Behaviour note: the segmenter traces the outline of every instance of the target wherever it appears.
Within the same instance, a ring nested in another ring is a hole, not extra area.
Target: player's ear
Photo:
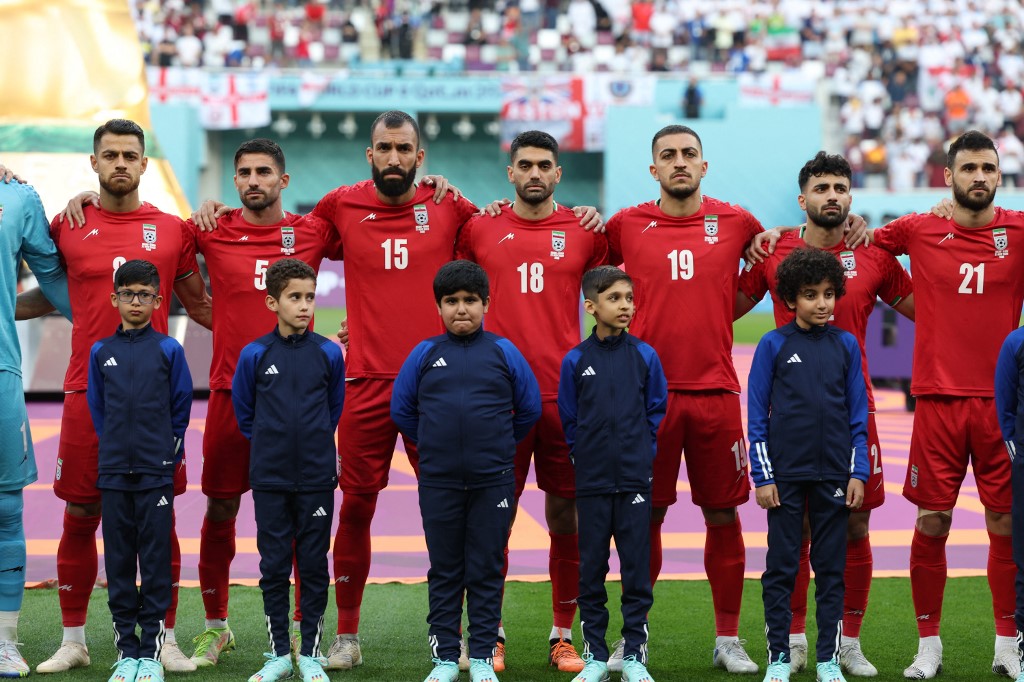
[[[798,195],[798,202],[799,208],[803,211],[807,211],[806,196],[802,193]]]
[[[140,174],[144,174],[145,173],[148,166],[148,157],[143,156],[141,161]]]
[[[289,186],[290,176],[287,172],[281,175],[281,189],[285,189]]]

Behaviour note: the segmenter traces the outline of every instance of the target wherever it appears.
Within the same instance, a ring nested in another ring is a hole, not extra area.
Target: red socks
[[[989,531],[990,543],[987,568],[988,581],[992,595],[996,636],[1017,637],[1017,632],[1014,618],[1015,604],[1015,582],[1017,570],[1013,559],[1012,542],[1011,536],[996,535]]]
[[[549,532],[550,542],[549,565],[549,573],[552,583],[552,603],[554,627],[571,629],[576,611],[576,602],[579,592],[579,560],[578,535],[553,534]]]
[[[338,610],[338,634],[353,634],[358,632],[361,603],[371,561],[371,543],[370,526],[376,507],[378,495],[374,493],[365,495],[344,493],[339,512],[339,523],[334,544],[334,566],[336,599]]]
[[[650,526],[650,575],[652,590],[656,583],[662,569],[663,561],[662,528],[664,519],[656,520],[652,519]]]
[[[927,536],[915,527],[910,554],[910,571],[912,595],[920,638],[939,635],[944,590],[947,574],[947,564],[945,550],[948,534],[940,537]]]
[[[70,515],[66,510],[63,519],[63,530],[57,552],[57,570],[59,589],[59,601],[62,615],[63,627],[79,627],[85,625],[89,599],[98,575],[98,556],[96,542],[96,534],[100,521],[100,516],[79,517]]]
[[[178,602],[178,594],[180,585],[181,565],[181,559],[180,546],[176,531],[176,519],[172,514],[172,525],[170,538],[171,548],[171,602],[165,616],[165,627],[168,629],[174,629],[176,621],[176,613]]]
[[[737,516],[734,522],[726,525],[707,525],[705,551],[705,568],[711,588],[716,620],[716,632],[718,636],[733,637],[737,636],[742,596],[745,561],[745,549],[739,517]]]
[[[868,601],[873,571],[873,558],[869,535],[863,538],[848,541],[846,567],[844,576],[845,588],[843,628],[843,635],[854,638],[859,636]]]
[[[204,517],[201,533],[200,554],[198,565],[199,580],[207,620],[222,620],[228,618],[229,580],[230,565],[236,553],[235,534],[235,518],[224,521],[213,521]]]
[[[791,597],[791,605],[792,617],[790,633],[798,634],[806,632],[806,623],[808,592],[810,577],[810,561],[809,557],[810,547],[810,539],[802,539],[797,573]]]

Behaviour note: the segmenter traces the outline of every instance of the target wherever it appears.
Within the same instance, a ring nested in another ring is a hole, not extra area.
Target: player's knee
[[[358,525],[369,525],[373,518],[377,504],[378,494],[353,494],[345,493],[343,497],[339,512],[339,522],[343,524]]]
[[[545,515],[549,530],[556,534],[569,535],[577,533],[577,521],[575,505],[575,500],[547,494],[545,500]]]
[[[847,541],[853,541],[860,540],[868,536],[869,532],[869,526],[870,512],[855,512],[850,515],[847,527]]]
[[[985,516],[986,522],[986,526],[989,531],[998,535],[1010,535],[1012,531],[1012,514],[997,512],[986,508]]]
[[[13,491],[0,492],[0,539],[9,537],[12,532],[18,532],[22,529],[23,509],[23,494],[21,490]]]
[[[659,525],[663,524],[666,518],[668,509],[667,507],[652,507],[651,521],[652,525]]]
[[[0,492],[0,611],[16,611],[20,609],[25,580],[26,548],[23,524],[23,495],[21,490]]]
[[[724,525],[729,525],[735,522],[737,518],[736,508],[719,509],[702,508],[702,512],[707,525],[717,526]]]
[[[101,503],[83,503],[83,504],[68,502],[66,506],[66,510],[69,515],[82,518],[100,516],[102,507]]]
[[[240,497],[235,497],[231,498],[208,498],[206,516],[210,521],[217,522],[227,521],[236,518],[239,510],[240,502]]]
[[[946,510],[930,510],[919,508],[916,527],[922,534],[933,537],[940,537],[949,533],[951,527],[952,517],[952,509]]]

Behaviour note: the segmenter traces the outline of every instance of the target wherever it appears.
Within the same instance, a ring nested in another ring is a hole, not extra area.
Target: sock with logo
[[[207,619],[220,620],[226,619],[228,615],[230,565],[236,553],[236,522],[234,518],[221,521],[214,521],[204,517],[201,533],[198,572],[202,598]]]
[[[16,631],[17,613],[21,609],[26,575],[26,545],[23,521],[23,494],[21,490],[0,492],[0,612],[14,612]]]
[[[577,534],[559,534],[549,533],[550,540],[549,561],[549,572],[552,583],[552,602],[554,626],[565,629],[571,629],[575,617],[579,590],[579,554]]]
[[[797,573],[791,597],[791,604],[792,618],[790,630],[790,635],[805,633],[806,629],[807,599],[810,576],[810,561],[809,557],[810,547],[810,538],[802,539]]]
[[[100,521],[100,515],[83,517],[74,516],[65,511],[63,519],[63,530],[57,553],[57,570],[59,589],[58,595],[61,609],[63,625],[67,627],[77,627],[85,625],[89,599],[96,581],[98,572],[98,557],[96,543],[96,534]]]
[[[165,630],[172,633],[176,623],[176,614],[178,603],[178,594],[180,585],[181,567],[181,558],[180,545],[176,531],[176,519],[172,512],[172,523],[170,540],[171,546],[171,599],[170,604],[165,616]],[[165,638],[166,642],[173,641]]]
[[[910,572],[912,595],[920,638],[938,637],[940,628],[943,597],[947,574],[947,563],[945,550],[948,534],[938,537],[925,535],[919,529],[915,528],[911,546],[910,559]]]
[[[719,636],[737,636],[742,595],[745,563],[745,549],[739,516],[732,523],[721,525],[706,524],[705,567],[711,588],[715,614],[716,632]]]
[[[661,572],[663,562],[662,529],[664,518],[656,521],[652,515],[650,526],[650,575],[652,590]]]
[[[987,568],[987,573],[993,604],[996,635],[1006,637],[1016,637],[1016,626],[1014,618],[1016,597],[1015,584],[1017,572],[1013,557],[1012,536],[996,535],[989,530],[988,534],[990,541]]]
[[[867,606],[873,571],[873,557],[869,535],[865,537],[847,541],[847,558],[844,579],[845,586],[844,605],[843,634],[858,639]]]
[[[361,604],[371,560],[371,545],[370,526],[375,512],[378,494],[356,494],[344,493],[339,512],[339,522],[335,540],[334,563],[336,599],[338,611],[338,634],[357,634],[359,625]]]

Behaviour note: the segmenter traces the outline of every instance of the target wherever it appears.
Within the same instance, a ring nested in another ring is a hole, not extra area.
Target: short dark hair
[[[603,265],[592,269],[585,273],[582,280],[582,290],[585,299],[596,303],[599,294],[605,291],[619,281],[624,281],[632,286],[632,279],[626,272],[617,267],[609,265]]]
[[[299,259],[287,258],[276,262],[268,268],[266,275],[266,283],[268,295],[275,299],[278,299],[290,280],[295,279],[316,281],[316,274],[312,267]]]
[[[371,126],[371,147],[372,145],[373,136],[379,125],[383,125],[386,129],[395,129],[400,128],[407,124],[411,125],[414,131],[416,140],[416,146],[419,147],[419,143],[421,138],[420,131],[417,121],[411,116],[408,113],[396,110],[390,110],[382,113],[376,118]]]
[[[248,154],[264,154],[272,157],[279,173],[285,173],[285,158],[284,153],[280,146],[275,142],[267,138],[255,138],[244,142],[237,148],[234,158],[234,167],[237,169],[238,164],[242,156]]]
[[[674,124],[663,127],[655,134],[652,140],[652,154],[659,139],[668,135],[687,134],[691,135],[697,140],[698,146],[702,153],[702,143],[698,134],[691,128],[687,126],[678,124]]]
[[[557,141],[554,137],[547,133],[539,130],[530,130],[518,134],[513,140],[510,147],[510,159],[514,159],[520,148],[526,147],[530,147],[542,149],[552,152],[554,158],[557,163],[559,153],[559,149]]]
[[[145,149],[145,135],[143,129],[136,122],[126,119],[111,119],[106,122],[97,128],[94,134],[93,145],[94,153],[98,152],[101,139],[105,134],[118,135],[131,135],[136,137],[139,141],[144,153]]]
[[[817,285],[827,280],[831,283],[837,300],[845,294],[845,270],[833,253],[811,247],[795,249],[777,268],[777,293],[786,302],[795,301],[802,287]]]
[[[155,265],[148,261],[140,259],[125,261],[114,273],[114,287],[115,291],[122,287],[135,284],[140,285],[151,286],[159,292],[160,284],[159,273]]]
[[[957,154],[961,151],[982,151],[989,150],[996,152],[998,161],[998,151],[994,142],[990,137],[977,130],[969,130],[964,133],[951,144],[947,153],[946,167],[953,171]]]
[[[834,154],[829,154],[824,151],[819,151],[814,158],[806,163],[799,172],[798,183],[801,191],[803,191],[811,177],[819,177],[825,175],[834,175],[843,177],[852,182],[852,171],[848,162],[842,155]]]
[[[489,297],[489,280],[487,274],[481,266],[471,261],[459,259],[451,261],[443,265],[438,271],[433,282],[433,290],[435,301],[439,304],[443,297],[462,291],[478,295],[481,299],[486,301]]]

